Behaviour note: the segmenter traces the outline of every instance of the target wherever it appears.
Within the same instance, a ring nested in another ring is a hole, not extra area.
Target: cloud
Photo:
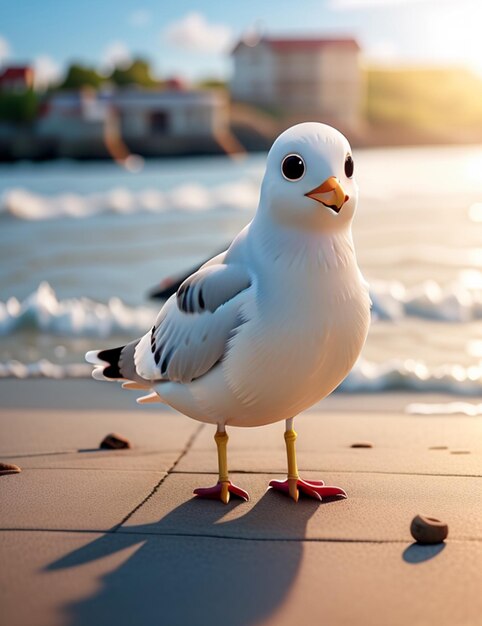
[[[209,23],[202,14],[192,11],[179,20],[172,23],[165,28],[163,32],[163,36],[169,43],[182,48],[186,50],[203,53],[224,53],[229,47],[233,38],[233,34],[231,29],[225,25]]]
[[[128,21],[131,26],[138,27],[142,27],[148,24],[151,19],[151,15],[149,11],[145,9],[139,9],[132,12],[128,17]]]
[[[122,68],[128,66],[132,60],[131,54],[126,45],[120,41],[113,41],[105,49],[101,60],[102,69],[108,72],[113,71],[117,66]]]
[[[10,56],[11,50],[9,43],[6,38],[0,35],[0,64],[1,64]]]
[[[51,57],[47,55],[39,55],[34,59],[33,63],[35,87],[39,89],[45,89],[50,85],[59,82],[62,75],[62,70],[60,64]]]

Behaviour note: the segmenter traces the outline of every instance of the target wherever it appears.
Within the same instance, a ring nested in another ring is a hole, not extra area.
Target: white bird
[[[354,165],[349,142],[338,130],[320,123],[303,123],[290,128],[277,137],[268,155],[257,212],[227,250],[210,260],[184,281],[176,293],[163,306],[152,329],[141,338],[119,348],[88,352],[85,359],[96,366],[92,377],[103,380],[127,380],[123,387],[152,390],[137,402],[161,401],[196,420],[217,425],[215,439],[218,449],[219,479],[216,486],[194,490],[196,495],[229,501],[230,493],[248,500],[248,494],[228,480],[226,426],[252,427],[286,420],[285,438],[288,461],[287,481],[271,481],[270,485],[298,500],[299,490],[312,497],[346,495],[341,488],[324,486],[323,481],[304,481],[299,477],[296,463],[294,417],[332,392],[348,374],[362,350],[369,329],[370,309],[369,289],[358,267],[350,228],[357,204],[358,189],[353,176]]]

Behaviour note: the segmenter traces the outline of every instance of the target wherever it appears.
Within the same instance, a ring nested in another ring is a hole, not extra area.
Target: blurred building
[[[228,125],[226,96],[218,91],[181,89],[153,90],[134,88],[125,88],[111,91],[78,90],[57,92],[51,95],[44,105],[36,127],[36,132],[40,140],[49,143],[60,156],[102,156],[106,149],[106,140],[115,135],[115,139],[122,140],[133,151],[146,156],[168,154],[219,151],[216,141],[217,135],[225,131]]]
[[[257,41],[241,40],[233,50],[234,71],[231,83],[231,93],[233,100],[264,107],[283,114],[305,116],[355,128],[359,124],[363,93],[363,81],[360,63],[360,48],[356,41],[350,38],[291,39],[271,38],[262,38]]]
[[[3,69],[0,73],[0,91],[7,92],[22,92],[33,88],[34,82],[34,72],[32,68],[28,66],[10,66]]]
[[[126,138],[141,138],[159,135],[175,137],[182,137],[211,136],[224,129],[227,124],[226,98],[218,92],[206,90],[188,90],[180,89],[161,91],[134,90],[118,91],[107,98],[107,102],[119,115],[121,133]]]

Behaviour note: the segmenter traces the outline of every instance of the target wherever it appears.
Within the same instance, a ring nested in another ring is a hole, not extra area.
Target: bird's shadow
[[[284,518],[288,537],[300,539],[305,538],[307,523],[320,505],[314,501],[302,500],[295,506],[284,497],[269,490],[244,516],[222,523],[222,519],[237,503],[231,503],[226,507],[220,503],[193,499],[182,504],[155,523],[125,527],[128,532],[106,533],[100,538],[48,565],[48,571],[79,567],[135,545],[140,545],[119,567],[104,576],[96,593],[90,597],[64,606],[70,626],[93,624],[124,626],[135,624],[180,626],[202,624],[239,626],[256,623],[280,608],[296,578],[301,562],[303,542],[299,540],[271,540],[269,531],[280,517]],[[186,528],[186,520],[190,520],[189,528],[198,530],[200,534],[176,533],[175,528]]]

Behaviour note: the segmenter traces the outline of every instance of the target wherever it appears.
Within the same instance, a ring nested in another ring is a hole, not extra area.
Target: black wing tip
[[[114,348],[100,351],[97,356],[100,360],[105,361],[108,365],[104,369],[102,373],[107,378],[118,379],[123,377],[120,371],[120,359],[122,351],[125,346]]]

